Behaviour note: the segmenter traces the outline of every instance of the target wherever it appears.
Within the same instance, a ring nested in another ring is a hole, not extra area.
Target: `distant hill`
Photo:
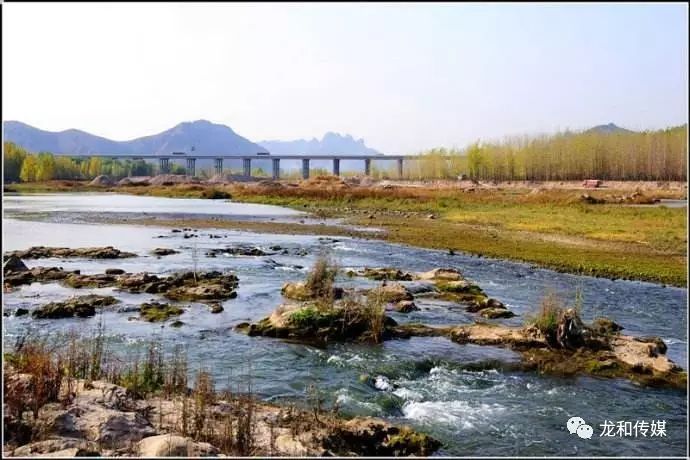
[[[327,132],[321,140],[314,138],[310,140],[302,139],[287,141],[261,141],[259,143],[273,154],[280,155],[293,155],[302,154],[325,155],[339,155],[343,156],[352,155],[382,155],[382,153],[366,146],[363,139],[356,140],[350,135],[343,135],[332,132]]]
[[[183,122],[170,129],[160,133],[127,141],[116,141],[93,135],[86,132],[72,129],[59,132],[45,131],[18,121],[5,121],[4,126],[4,139],[17,144],[32,152],[46,151],[56,154],[88,154],[92,153],[126,155],[162,155],[177,151],[191,152],[193,146],[195,155],[210,156],[218,154],[252,154],[266,151],[266,149],[235,133],[230,127],[202,120],[191,122]]]
[[[636,132],[618,126],[613,123],[608,123],[608,124],[596,126],[585,131],[588,133],[592,132],[604,134],[628,134]]]

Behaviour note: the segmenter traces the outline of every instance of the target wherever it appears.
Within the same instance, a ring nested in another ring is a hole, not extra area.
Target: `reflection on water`
[[[606,280],[533,269],[527,265],[347,238],[263,234],[220,230],[199,230],[197,238],[186,239],[169,229],[123,225],[88,225],[3,219],[4,250],[23,249],[32,245],[81,246],[110,245],[137,253],[140,257],[118,260],[29,260],[26,265],[57,265],[91,274],[115,267],[131,272],[168,273],[191,268],[195,246],[199,255],[199,270],[233,270],[241,280],[237,298],[223,302],[224,312],[212,315],[203,304],[186,305],[180,330],[127,319],[131,314],[108,310],[102,315],[113,347],[122,349],[158,337],[169,350],[177,343],[187,345],[191,366],[212,369],[219,386],[251,367],[253,385],[261,396],[270,400],[304,400],[307,386],[316,382],[327,396],[327,403],[338,403],[345,414],[374,415],[414,425],[444,442],[443,455],[683,455],[686,444],[686,397],[681,392],[638,387],[626,381],[587,378],[563,379],[516,371],[517,355],[509,350],[452,343],[444,338],[418,338],[390,341],[381,345],[335,344],[321,349],[267,338],[249,337],[232,331],[233,324],[260,319],[281,303],[280,286],[286,281],[302,279],[322,248],[328,248],[342,267],[393,266],[412,272],[443,266],[456,267],[519,315],[503,322],[519,325],[549,289],[571,300],[578,286],[584,293],[583,315],[588,320],[600,315],[611,317],[632,334],[658,335],[668,342],[670,357],[687,369],[686,289],[670,288],[648,283]],[[27,316],[4,318],[4,344],[11,345],[17,335],[30,326],[49,333],[76,329],[90,331],[99,319],[33,320]],[[606,420],[649,420],[667,420],[667,438],[601,438],[599,425]],[[422,309],[409,315],[394,314],[395,320],[442,324],[471,322],[476,317],[447,303],[421,298],[416,303]],[[5,295],[4,308],[33,308],[49,301],[63,299],[78,292],[55,284],[33,285]],[[289,252],[262,257],[205,257],[205,250],[235,244],[255,245],[266,249],[277,244]],[[564,423],[573,415],[582,417],[595,428],[595,436],[587,442],[568,434]],[[107,289],[84,289],[78,293],[112,293],[122,301],[116,308],[133,307],[156,296],[148,294],[127,294]],[[98,212],[103,210],[79,204],[74,196],[51,197],[54,208]],[[134,212],[147,199],[129,196],[129,206],[120,201],[118,212]],[[33,211],[36,201],[11,199],[14,212]],[[148,254],[153,247],[171,247],[182,253],[160,258]],[[229,204],[205,200],[190,212],[198,213]],[[342,278],[342,285],[364,287],[374,282],[356,278]],[[88,199],[103,204],[110,196],[90,195]],[[170,210],[168,199],[155,198]],[[307,255],[294,255],[306,248]]]

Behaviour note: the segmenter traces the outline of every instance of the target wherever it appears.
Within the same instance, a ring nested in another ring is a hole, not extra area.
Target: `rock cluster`
[[[12,251],[4,256],[7,257],[13,255],[21,259],[59,258],[81,258],[104,259],[112,259],[133,257],[137,254],[121,251],[111,246],[103,247],[79,248],[49,247],[36,246],[25,250]]]

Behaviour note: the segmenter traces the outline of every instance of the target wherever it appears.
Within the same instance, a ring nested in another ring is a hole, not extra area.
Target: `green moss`
[[[300,309],[291,314],[289,318],[289,323],[299,328],[312,328],[329,327],[333,325],[336,321],[342,317],[342,312],[336,309],[320,310],[312,306],[308,306]]]
[[[180,315],[185,312],[182,308],[166,304],[155,302],[150,303],[145,303],[141,305],[140,315],[142,319],[151,322],[160,322],[165,321],[171,317]]]

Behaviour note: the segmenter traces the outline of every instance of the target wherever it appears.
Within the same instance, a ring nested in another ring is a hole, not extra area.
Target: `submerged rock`
[[[247,256],[265,256],[270,254],[257,247],[237,246],[232,247],[222,248],[216,248],[209,250],[206,254],[206,256],[211,257],[215,257],[218,255]]]
[[[403,313],[408,313],[414,311],[418,311],[419,309],[413,301],[409,300],[402,300],[391,305],[391,309],[398,312]]]
[[[219,303],[213,303],[211,304],[210,305],[210,309],[211,313],[216,314],[223,312],[224,310],[223,306]]]
[[[152,255],[159,256],[163,256],[181,253],[178,251],[173,249],[165,248],[156,248],[151,251]]]
[[[157,302],[141,303],[140,314],[141,318],[150,322],[160,322],[165,321],[171,317],[180,315],[184,313],[184,309],[182,308],[164,303]]]
[[[481,316],[489,319],[506,318],[510,318],[516,316],[513,312],[504,308],[486,308],[481,310],[480,314]]]
[[[7,255],[13,255],[21,259],[58,258],[80,258],[109,259],[135,257],[136,254],[122,251],[110,246],[104,247],[74,248],[36,246],[35,246],[23,251],[20,250],[11,252]]]
[[[87,317],[94,316],[96,312],[96,308],[107,306],[117,303],[119,301],[111,296],[90,295],[74,297],[62,302],[51,302],[40,307],[32,312],[32,317],[40,319],[49,318],[53,319],[75,317]]]

